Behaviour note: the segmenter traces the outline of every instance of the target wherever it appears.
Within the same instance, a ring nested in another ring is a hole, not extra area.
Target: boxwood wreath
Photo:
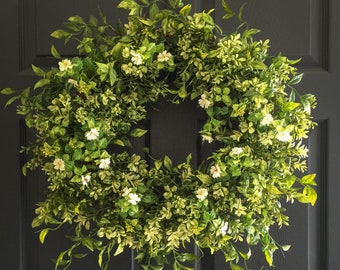
[[[296,177],[296,171],[306,172],[307,147],[302,142],[314,124],[310,112],[315,104],[315,97],[310,94],[299,95],[294,87],[303,77],[293,65],[297,62],[282,55],[272,56],[268,53],[269,41],[255,41],[252,36],[259,31],[250,28],[241,20],[241,27],[231,34],[224,34],[211,16],[213,10],[192,14],[190,5],[184,5],[181,0],[170,0],[165,4],[155,0],[122,0],[117,7],[129,10],[128,23],[112,27],[101,14],[100,19],[91,16],[87,22],[79,16],[69,17],[65,30],[57,30],[51,34],[57,39],[76,40],[80,57],[62,58],[53,45],[51,53],[60,64],[47,70],[33,65],[33,70],[40,78],[32,89],[28,88],[9,98],[7,105],[18,99],[17,114],[24,115],[27,126],[36,130],[36,141],[23,149],[31,154],[22,171],[40,168],[47,175],[48,187],[45,201],[39,203],[31,226],[42,227],[39,238],[42,244],[49,230],[55,230],[68,223],[74,226],[73,244],[56,258],[55,269],[66,269],[73,259],[87,255],[77,250],[85,247],[89,253],[97,251],[100,269],[107,269],[111,255],[117,255],[127,248],[136,250],[138,260],[145,269],[161,269],[171,262],[172,269],[193,269],[186,263],[198,259],[202,254],[189,254],[182,248],[193,242],[200,250],[207,249],[212,253],[221,251],[232,269],[244,269],[236,263],[248,260],[253,246],[260,244],[268,265],[273,265],[273,254],[276,249],[287,250],[289,246],[281,246],[270,234],[270,227],[288,225],[288,217],[282,204],[283,200],[314,204],[316,200],[314,173]],[[219,147],[197,168],[191,162],[191,153],[182,164],[174,164],[169,157],[153,159],[150,165],[140,156],[124,148],[131,145],[130,137],[141,137],[147,132],[135,126],[147,118],[147,105],[157,102],[161,97],[175,103],[191,98],[206,114],[206,120],[200,132],[203,144],[216,143]],[[228,19],[234,14],[223,0],[222,5]],[[113,145],[123,146],[120,152],[109,151]],[[2,94],[14,94],[14,89],[4,88]]]

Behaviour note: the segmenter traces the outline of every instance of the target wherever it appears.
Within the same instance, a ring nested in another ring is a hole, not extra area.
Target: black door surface
[[[271,54],[282,53],[293,59],[300,58],[299,68],[305,75],[303,81],[299,86],[302,93],[307,92],[315,94],[318,100],[318,107],[313,113],[319,125],[312,133],[308,141],[310,152],[308,163],[310,172],[317,174],[319,197],[315,207],[297,204],[289,207],[290,226],[274,233],[281,243],[293,245],[284,257],[277,253],[274,262],[278,270],[335,270],[340,268],[340,219],[338,207],[340,203],[340,122],[337,118],[340,114],[340,93],[338,89],[340,82],[340,36],[338,28],[340,24],[340,0],[249,0],[244,9],[244,17],[251,27],[258,28],[263,31],[256,37],[271,40]],[[20,145],[29,140],[29,135],[19,118],[14,115],[15,107],[2,110],[6,99],[0,96],[0,188],[0,269],[17,270],[45,270],[54,269],[50,258],[57,256],[59,251],[66,247],[62,234],[52,234],[47,237],[45,245],[39,244],[38,236],[30,226],[34,213],[35,204],[43,198],[43,187],[44,179],[42,175],[33,173],[26,178],[21,175],[22,158],[19,154]],[[62,27],[62,23],[70,16],[77,14],[87,17],[91,14],[96,15],[99,5],[111,22],[115,22],[125,14],[115,9],[119,0],[2,0],[0,10],[0,89],[5,87],[22,88],[32,84],[35,80],[30,69],[32,63],[42,66],[50,65],[50,47],[53,42],[63,56],[73,55],[75,51],[50,38],[49,34],[54,30]],[[193,153],[194,161],[204,154],[197,143],[197,133],[201,118],[196,106],[188,102],[177,106],[169,104],[159,106],[159,111],[151,113],[149,143],[154,155],[162,156],[166,153],[176,161],[181,162],[188,153]],[[230,26],[221,20],[223,13],[219,0],[191,0],[195,11],[215,9],[214,15],[217,22],[225,31]],[[127,249],[122,256],[113,259],[109,269],[125,270],[140,269],[132,259],[135,254]],[[220,253],[213,256],[208,255],[202,262],[196,264],[195,270],[214,270],[229,269],[224,263]],[[99,269],[95,256],[70,266],[71,270],[90,270]],[[260,253],[254,255],[250,268],[256,270],[265,265],[265,269],[269,269]],[[229,0],[232,6],[238,7],[245,1],[241,0]]]

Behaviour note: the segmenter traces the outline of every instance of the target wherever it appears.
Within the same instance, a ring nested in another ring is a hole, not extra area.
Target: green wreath
[[[211,16],[212,11],[191,14],[191,6],[183,4],[181,0],[171,0],[162,10],[157,0],[121,0],[119,7],[129,10],[128,24],[112,27],[101,14],[101,21],[92,16],[87,23],[79,16],[70,17],[66,25],[67,30],[57,30],[51,34],[56,38],[77,40],[80,57],[62,59],[54,46],[51,51],[60,64],[48,70],[33,66],[34,73],[40,77],[32,91],[28,88],[8,100],[7,105],[20,98],[17,113],[25,116],[27,126],[37,131],[36,143],[23,148],[32,155],[22,170],[41,168],[48,177],[48,190],[45,202],[39,203],[32,226],[44,228],[39,232],[42,244],[48,232],[59,228],[67,222],[74,225],[73,245],[57,257],[56,267],[66,268],[74,258],[81,257],[76,250],[84,245],[90,252],[97,251],[99,267],[107,270],[110,254],[118,255],[126,248],[134,249],[144,269],[162,269],[172,255],[172,269],[191,269],[185,262],[198,259],[197,255],[180,252],[190,243],[194,243],[201,249],[208,248],[211,252],[222,251],[226,260],[233,268],[239,259],[249,260],[251,247],[260,243],[268,264],[273,265],[273,252],[277,249],[287,250],[288,246],[281,246],[271,237],[270,228],[274,225],[289,225],[281,200],[315,204],[316,197],[314,175],[295,176],[296,170],[305,172],[307,150],[302,142],[314,124],[309,110],[316,104],[312,94],[298,95],[293,86],[303,78],[292,65],[297,63],[281,55],[271,57],[268,52],[269,41],[254,41],[253,36],[257,30],[247,28],[245,22],[235,33],[224,35]],[[147,131],[135,126],[148,117],[146,106],[158,101],[161,97],[177,104],[189,97],[206,113],[207,118],[200,132],[203,144],[215,143],[218,147],[197,169],[191,162],[191,154],[182,164],[174,164],[168,156],[150,163],[123,147],[131,146],[130,137],[142,137]],[[233,14],[228,5],[222,1],[226,19]],[[238,242],[244,242],[249,248],[249,252],[238,248]],[[7,88],[2,90],[2,94],[12,94],[14,90]],[[122,146],[119,152],[111,151],[113,145]]]

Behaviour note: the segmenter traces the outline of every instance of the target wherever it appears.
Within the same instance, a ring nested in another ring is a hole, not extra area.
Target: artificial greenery
[[[316,200],[314,174],[305,175],[307,151],[303,141],[314,124],[310,112],[316,103],[312,94],[298,95],[294,87],[303,77],[293,65],[297,62],[282,55],[272,56],[268,53],[269,41],[254,41],[253,36],[259,31],[248,28],[246,24],[231,34],[223,34],[212,18],[213,10],[192,14],[190,5],[184,5],[181,0],[170,0],[165,4],[157,0],[122,0],[117,7],[129,10],[128,23],[113,28],[102,15],[99,20],[92,16],[86,21],[78,16],[69,17],[65,30],[58,30],[52,33],[54,38],[78,41],[79,58],[66,59],[61,57],[54,46],[51,51],[53,56],[59,60],[59,66],[47,70],[33,65],[34,73],[41,77],[32,89],[28,88],[10,98],[7,105],[19,100],[16,113],[24,116],[28,127],[37,130],[35,143],[23,148],[32,155],[22,170],[41,168],[48,178],[48,191],[45,201],[39,203],[32,227],[42,227],[39,240],[43,243],[48,232],[69,223],[74,225],[73,245],[57,257],[56,268],[66,269],[74,258],[85,256],[77,252],[78,248],[85,247],[91,252],[98,251],[98,265],[107,270],[110,256],[120,254],[126,247],[137,251],[137,259],[145,269],[161,269],[171,261],[172,269],[192,269],[183,262],[198,259],[197,255],[186,253],[184,247],[193,242],[201,249],[208,249],[213,253],[221,250],[233,269],[241,269],[236,262],[249,259],[252,247],[259,244],[269,265],[273,265],[273,252],[278,249],[286,250],[288,246],[280,246],[270,235],[271,226],[288,225],[288,218],[282,205],[283,200],[314,204]],[[149,116],[145,106],[158,101],[161,97],[176,103],[190,98],[205,112],[207,118],[200,132],[202,143],[218,145],[217,149],[197,168],[191,163],[191,153],[182,164],[175,164],[166,156],[149,164],[140,156],[128,150],[131,137],[141,137],[148,131],[135,127]],[[222,0],[227,19],[232,13],[227,4]],[[2,90],[2,94],[13,94],[14,90],[7,88]],[[241,250],[237,242],[245,244],[248,248]]]

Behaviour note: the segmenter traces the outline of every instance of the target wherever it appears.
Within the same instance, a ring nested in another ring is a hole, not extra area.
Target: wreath
[[[50,53],[59,61],[58,66],[47,70],[33,65],[33,70],[40,78],[32,89],[27,88],[9,99],[7,105],[19,99],[17,113],[24,116],[27,126],[36,130],[35,144],[23,147],[23,151],[30,153],[30,158],[23,168],[23,173],[39,168],[47,175],[48,187],[45,201],[39,203],[31,226],[42,227],[39,237],[42,244],[48,232],[69,223],[74,227],[73,246],[59,254],[55,267],[66,269],[75,257],[84,257],[77,250],[85,247],[90,253],[97,250],[99,267],[107,270],[111,254],[118,255],[127,247],[137,251],[137,259],[145,269],[161,269],[171,261],[173,269],[192,269],[186,263],[198,259],[199,255],[187,253],[182,248],[193,242],[200,250],[221,251],[233,269],[242,269],[235,264],[241,259],[249,260],[251,247],[259,244],[269,265],[273,265],[273,254],[276,249],[287,250],[289,246],[282,246],[269,234],[272,226],[288,225],[288,218],[281,203],[283,199],[314,204],[316,200],[314,174],[296,176],[296,171],[306,172],[307,147],[302,143],[314,125],[310,111],[315,106],[315,97],[310,94],[299,95],[293,86],[303,78],[294,66],[297,61],[288,59],[282,55],[272,56],[268,54],[269,41],[256,41],[252,38],[258,31],[250,28],[241,20],[240,27],[232,34],[224,34],[211,16],[213,10],[191,14],[191,5],[184,5],[181,0],[170,0],[161,6],[158,0],[122,0],[117,7],[129,10],[128,22],[112,27],[101,13],[99,19],[92,16],[86,21],[78,16],[69,17],[65,30],[56,30],[51,36],[60,39],[79,41],[77,47],[80,56],[69,59],[62,58],[53,45]],[[127,148],[131,146],[131,137],[142,137],[147,131],[137,126],[148,117],[147,105],[156,103],[161,98],[177,104],[186,99],[193,100],[207,115],[199,134],[204,144],[216,144],[216,150],[197,167],[192,164],[190,152],[182,164],[174,164],[168,156],[148,162]],[[228,18],[234,14],[223,0],[222,5]],[[14,94],[14,89],[4,88],[2,94]],[[243,243],[249,250],[241,249],[239,243]]]

